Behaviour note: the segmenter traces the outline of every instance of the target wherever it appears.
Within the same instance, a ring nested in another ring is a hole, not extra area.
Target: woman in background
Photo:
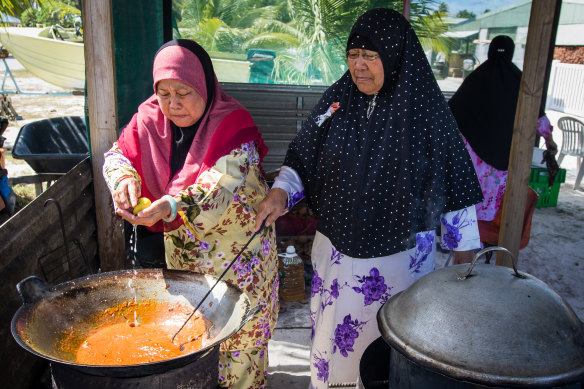
[[[487,221],[493,220],[502,203],[506,186],[510,153],[516,109],[522,72],[512,61],[515,45],[512,39],[507,36],[501,35],[493,38],[489,47],[488,59],[469,75],[449,101],[449,105],[464,139],[465,145],[470,155],[481,185],[484,200],[476,206],[477,219]],[[551,155],[555,155],[557,147],[552,138],[552,127],[542,108],[539,114],[537,133],[545,139],[545,145]]]

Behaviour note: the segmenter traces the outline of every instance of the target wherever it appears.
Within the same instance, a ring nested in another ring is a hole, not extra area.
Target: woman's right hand
[[[117,209],[127,210],[136,206],[141,195],[141,186],[140,182],[136,179],[132,177],[128,177],[118,182],[116,187],[113,193],[113,200],[115,205]]]
[[[254,231],[258,231],[264,220],[266,228],[278,218],[288,212],[287,206],[288,196],[287,192],[285,190],[278,188],[272,188],[264,200],[259,204]]]

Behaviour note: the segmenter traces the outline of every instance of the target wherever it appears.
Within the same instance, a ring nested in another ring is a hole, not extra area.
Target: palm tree
[[[0,12],[12,16],[19,16],[22,12],[28,8],[37,6],[37,3],[40,7],[41,3],[46,3],[46,0],[42,1],[41,0],[37,1],[31,0],[19,0],[21,1],[13,0],[0,0]]]
[[[389,7],[401,12],[404,0],[368,0],[216,0],[212,1],[198,0],[181,0],[178,4],[181,15],[180,31],[184,36],[196,39],[209,51],[227,51],[245,53],[248,49],[267,48],[278,51],[272,75],[277,83],[292,84],[319,84],[330,85],[346,71],[345,57],[345,46],[347,37],[353,23],[365,10],[378,7]],[[434,0],[420,0],[413,3],[410,8],[410,21],[425,49],[448,52],[451,42],[439,36],[448,29],[443,21],[444,14],[435,11],[439,4]]]

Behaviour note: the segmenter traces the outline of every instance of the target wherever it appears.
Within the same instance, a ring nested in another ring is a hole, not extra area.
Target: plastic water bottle
[[[294,246],[287,246],[285,254],[279,254],[279,265],[280,287],[279,292],[281,300],[289,302],[298,301],[303,300],[305,293],[304,268],[302,259],[297,254]]]

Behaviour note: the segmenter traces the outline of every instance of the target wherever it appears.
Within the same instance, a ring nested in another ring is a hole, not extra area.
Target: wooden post
[[[507,184],[502,209],[501,226],[499,236],[499,245],[506,248],[518,257],[523,223],[523,217],[527,195],[536,130],[546,71],[548,64],[549,52],[553,47],[551,41],[555,39],[554,20],[560,9],[561,0],[533,0],[532,4],[525,52],[523,73],[521,81],[518,102],[515,119],[509,164]],[[501,251],[497,256],[496,265],[512,266],[512,259]]]
[[[86,85],[89,114],[89,124],[95,199],[95,205],[100,265],[102,271],[109,271],[123,269],[125,261],[125,251],[123,223],[113,212],[113,205],[110,193],[102,175],[102,168],[104,161],[104,154],[112,145],[117,138],[118,127],[113,38],[113,30],[111,0],[83,0],[82,4],[86,71]]]
[[[409,20],[410,18],[410,8],[411,0],[404,0],[403,7],[403,11],[402,13],[405,18],[405,19]]]

